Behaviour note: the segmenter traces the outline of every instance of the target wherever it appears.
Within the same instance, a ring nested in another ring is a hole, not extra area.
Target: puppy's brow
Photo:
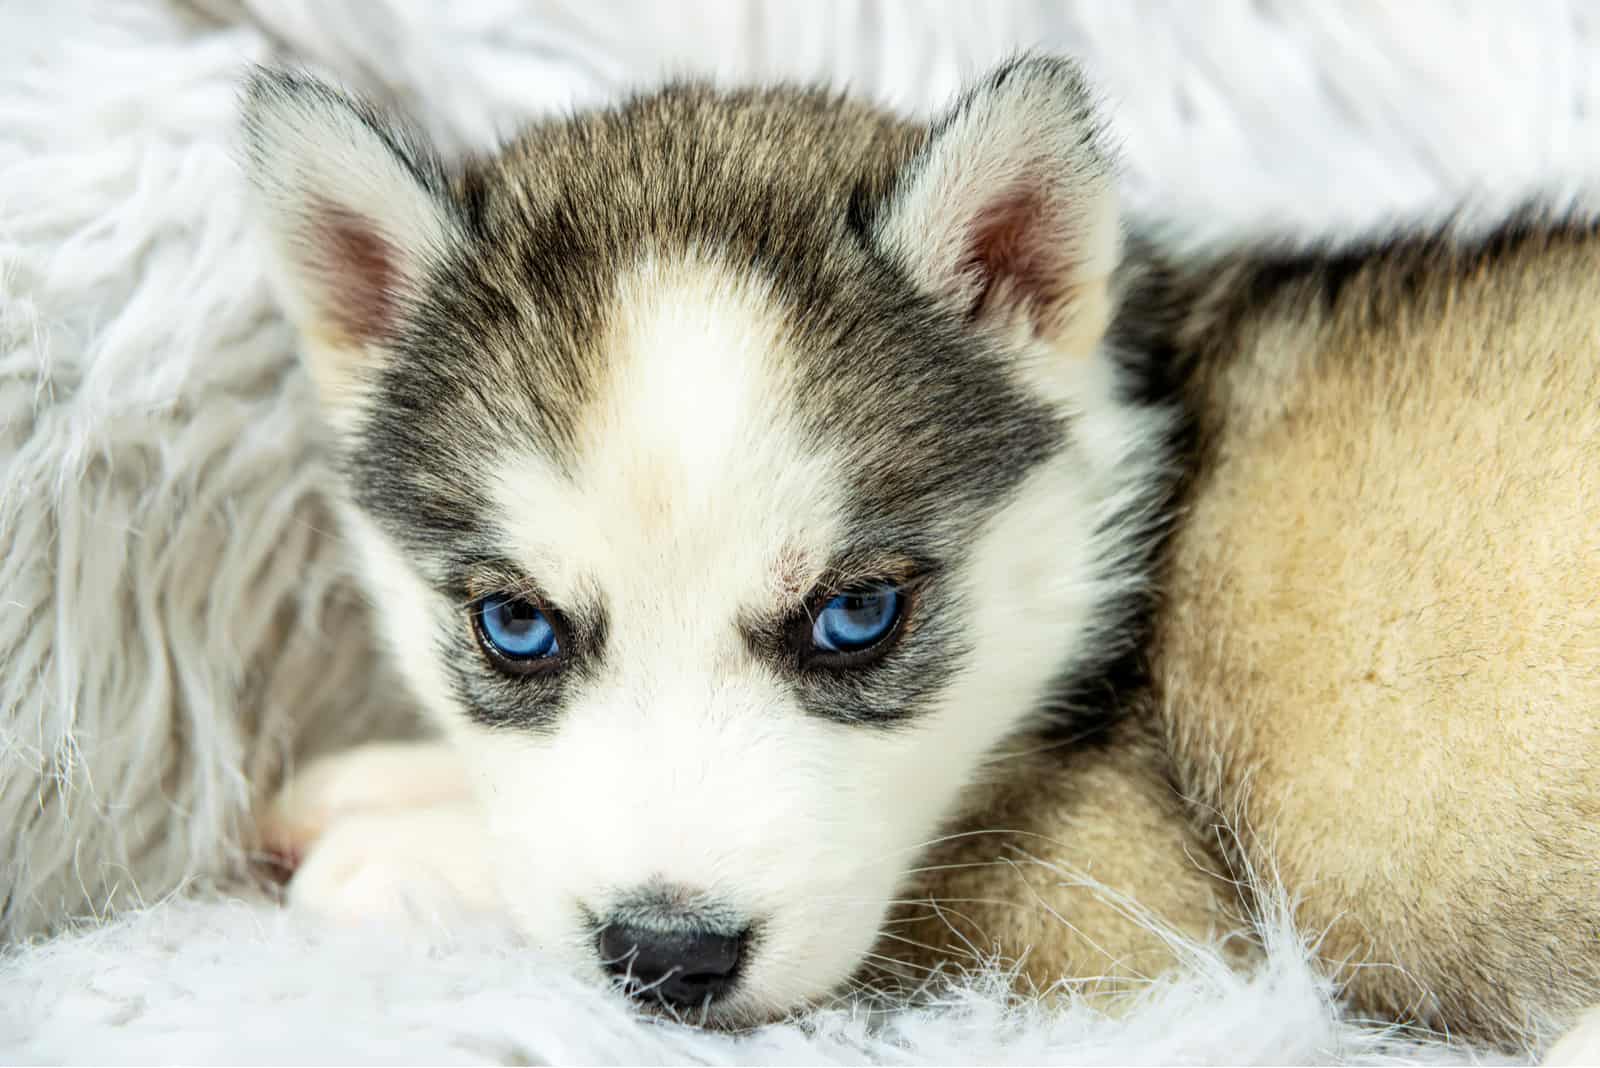
[[[803,598],[813,585],[812,577],[814,572],[810,556],[803,548],[791,544],[781,549],[774,562],[772,573],[775,591],[781,600],[789,602]]]

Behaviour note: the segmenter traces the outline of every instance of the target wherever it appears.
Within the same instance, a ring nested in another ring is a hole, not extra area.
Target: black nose
[[[698,1008],[728,991],[736,979],[746,933],[727,934],[705,929],[660,930],[624,923],[611,922],[599,934],[599,949],[602,963],[611,974],[626,981],[631,995],[643,999],[658,998],[676,1008]]]

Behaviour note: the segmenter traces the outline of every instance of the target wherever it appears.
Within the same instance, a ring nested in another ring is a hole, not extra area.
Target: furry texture
[[[309,385],[294,368],[289,332],[268,301],[257,252],[245,242],[242,183],[231,156],[241,64],[274,57],[320,64],[358,89],[405,104],[447,146],[483,145],[527,114],[605,95],[664,68],[719,66],[722,76],[830,75],[903,105],[934,106],[968,73],[1021,43],[1081,54],[1110,97],[1130,167],[1127,199],[1204,242],[1273,224],[1298,233],[1365,227],[1390,216],[1434,215],[1467,193],[1486,205],[1577,194],[1600,169],[1600,94],[1591,14],[1579,4],[1528,5],[1510,22],[1499,4],[1334,8],[1273,3],[1217,10],[1182,4],[948,6],[821,4],[803,23],[777,3],[684,15],[645,5],[525,9],[518,4],[60,3],[0,7],[0,711],[0,819],[12,832],[0,860],[6,937],[36,933],[64,914],[94,915],[237,869],[242,814],[276,779],[284,759],[369,730],[395,713],[392,684],[372,672],[368,629],[328,525]],[[285,1057],[494,1059],[513,1016],[517,1055],[584,1058],[1135,1058],[1326,1059],[1370,1054],[1371,1035],[1338,1024],[1291,940],[1253,986],[1207,976],[1161,990],[1122,1026],[1081,1014],[1046,1020],[977,994],[956,1014],[903,1016],[869,1039],[849,1017],[827,1016],[811,1031],[769,1029],[729,1054],[728,1040],[631,1023],[600,994],[578,991],[503,950],[469,942],[438,951],[299,931],[287,917],[219,907],[164,909],[111,930],[53,943],[10,959],[1,981],[0,1049],[11,1059],[243,1057],[250,1032],[309,1035]],[[416,1000],[388,1003],[379,980],[399,974]],[[276,996],[291,995],[302,1027],[285,1027]],[[538,1016],[504,997],[513,989],[539,998]],[[395,1034],[423,1035],[424,1046],[396,1048]],[[582,1005],[616,1022],[596,1029]]]
[[[1103,672],[1162,486],[1167,409],[1119,400],[1122,365],[1100,346],[1117,225],[1107,172],[1081,82],[1066,62],[1037,58],[1011,64],[973,89],[925,143],[900,119],[811,92],[714,93],[683,84],[528,131],[502,154],[438,182],[426,158],[315,82],[262,74],[248,90],[249,169],[264,198],[290,308],[335,425],[352,509],[345,517],[392,649],[431,719],[453,740],[490,829],[482,868],[531,940],[581,971],[627,968],[626,952],[602,949],[653,898],[663,932],[716,919],[720,939],[751,931],[712,1019],[763,1018],[837,989],[869,951],[901,878],[991,749],[1074,682]],[[812,646],[828,600],[879,583],[904,586],[902,622],[852,658]],[[547,655],[506,665],[466,606],[505,593],[549,618]],[[1067,733],[1092,729],[1059,704],[1052,718]],[[389,841],[423,844],[399,811]],[[360,887],[374,884],[370,865],[341,865]]]
[[[1517,1034],[1554,1035],[1593,1000],[1600,969],[1599,731],[1592,664],[1600,638],[1583,563],[1600,555],[1591,524],[1600,456],[1591,400],[1600,393],[1600,244],[1592,221],[1562,226],[1512,228],[1485,242],[1415,241],[1328,267],[1275,259],[1229,278],[1226,263],[1197,271],[1206,295],[1184,305],[1202,310],[1174,332],[1194,339],[1186,391],[1197,400],[1200,462],[1176,538],[1154,659],[1183,794],[1240,828],[1240,850],[1298,892],[1300,922],[1326,931],[1323,951],[1335,961],[1403,960],[1406,968],[1352,967],[1350,995],[1373,1011],[1409,1012],[1503,1042]],[[1478,795],[1458,785],[1469,776],[1496,786]]]
[[[218,1063],[615,1064],[620,1063],[817,1064],[1398,1063],[1505,1063],[1339,1019],[1329,989],[1304,967],[1293,933],[1279,926],[1270,966],[1243,980],[1208,950],[1189,954],[1190,976],[1182,983],[1155,985],[1130,1002],[1123,1019],[1108,1018],[1082,1002],[1052,1009],[1005,995],[997,973],[981,976],[923,1008],[883,1015],[846,1003],[744,1034],[700,1031],[640,1018],[620,999],[524,952],[500,929],[466,926],[428,937],[385,938],[380,929],[316,928],[295,915],[238,903],[174,904],[83,936],[49,943],[0,971],[0,1055],[9,1063]]]

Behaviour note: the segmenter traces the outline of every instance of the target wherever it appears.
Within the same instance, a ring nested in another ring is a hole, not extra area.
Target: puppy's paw
[[[289,907],[311,911],[327,919],[347,923],[416,923],[497,911],[499,900],[494,888],[490,846],[481,811],[468,801],[429,806],[355,813],[332,824],[311,849],[291,879],[287,893]]]
[[[315,843],[336,823],[355,814],[415,808],[466,801],[471,794],[464,767],[456,753],[441,742],[377,743],[337,753],[313,761],[288,781],[257,822],[258,844],[280,868],[296,870]]]
[[[1546,1052],[1541,1064],[1552,1066],[1561,1065],[1600,1065],[1600,1005],[1584,1013],[1573,1027]]]

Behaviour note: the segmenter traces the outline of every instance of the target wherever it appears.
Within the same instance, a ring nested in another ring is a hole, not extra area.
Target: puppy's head
[[[1121,523],[1152,484],[1159,418],[1132,406],[1101,343],[1119,234],[1111,173],[1077,73],[1063,62],[1028,58],[993,73],[927,128],[815,91],[721,92],[683,85],[529,131],[495,157],[447,168],[406,129],[308,79],[261,73],[247,91],[248,158],[284,304],[295,323],[347,476],[350,521],[385,641],[425,705],[467,755],[498,842],[500,891],[529,936],[583,970],[627,975],[665,1002],[737,1021],[785,1010],[837,988],[867,953],[900,879],[995,743],[1037,715],[1065,677],[1096,662],[1130,573],[1138,524]]]

